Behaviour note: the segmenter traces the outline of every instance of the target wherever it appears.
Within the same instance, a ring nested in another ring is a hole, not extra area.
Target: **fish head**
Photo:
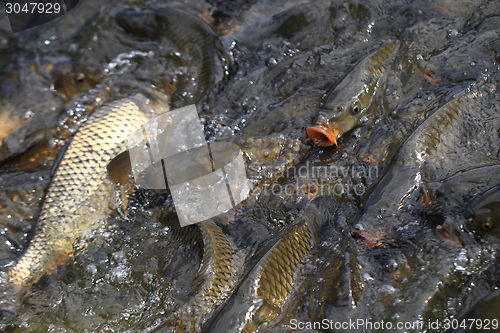
[[[312,126],[307,129],[307,134],[318,146],[327,147],[337,144],[337,140],[344,134],[360,124],[361,117],[357,115],[361,113],[361,106],[356,101],[345,108],[348,111],[344,111],[343,107],[335,114],[328,112],[322,111],[312,125]]]
[[[472,201],[467,207],[466,213],[464,214],[467,219],[467,229],[477,234],[486,239],[498,242],[500,239],[500,186],[498,186],[488,191],[487,191]]]
[[[323,96],[322,105],[322,110],[312,126],[307,129],[308,136],[318,145],[326,147],[337,143],[337,139],[357,126],[361,125],[368,117],[374,109],[375,102],[375,97],[384,85],[385,76],[383,74],[384,65],[396,52],[400,43],[395,41],[367,56],[351,69],[344,77],[340,78],[337,85],[331,86]]]
[[[75,94],[79,92],[85,91],[94,87],[102,80],[101,71],[98,67],[94,68],[91,66],[84,66],[81,64],[68,60],[63,59],[55,63],[51,68],[50,76],[53,78],[55,90],[67,98],[71,98]]]
[[[468,218],[467,222],[468,229],[478,234],[484,238],[488,238],[489,239],[494,238],[498,242],[500,239],[500,202],[496,203],[491,203],[476,207],[471,211],[467,214]]]
[[[369,214],[364,214],[353,227],[350,234],[356,239],[361,246],[367,249],[377,247],[386,247],[388,242],[395,237],[396,231],[396,226],[401,224],[399,218],[392,214],[389,216],[376,216]]]
[[[419,218],[404,214],[393,213],[386,215],[382,215],[365,214],[360,219],[353,227],[350,234],[356,239],[361,246],[367,249],[378,247],[390,247],[399,236],[403,233],[408,234],[407,225],[422,225]],[[443,223],[436,226],[436,233],[438,238],[442,241],[456,247],[461,247],[474,241],[471,235],[464,227],[466,220],[460,216],[455,216],[451,217],[447,216],[443,218]]]
[[[317,145],[326,147],[337,143],[337,140],[346,133],[358,126],[365,120],[372,109],[373,101],[378,83],[378,79],[372,80],[361,80],[357,78],[362,74],[358,73],[361,69],[357,68],[352,71],[331,91],[327,91],[323,97],[322,109],[311,127],[307,128],[307,134]]]
[[[337,140],[346,133],[362,123],[362,119],[367,112],[367,106],[363,105],[358,98],[353,98],[349,101],[339,106],[334,110],[322,110],[319,114],[317,118],[307,130],[308,135],[317,145],[325,147],[337,144]]]

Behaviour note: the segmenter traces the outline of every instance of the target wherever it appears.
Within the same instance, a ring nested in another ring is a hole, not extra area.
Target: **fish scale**
[[[107,175],[106,168],[111,159],[122,151],[126,149],[125,138],[149,119],[149,115],[130,97],[111,103],[98,109],[78,131],[70,142],[62,159],[55,170],[52,182],[47,191],[38,221],[34,236],[26,250],[14,266],[9,269],[8,274],[11,282],[20,286],[27,286],[38,279],[54,262],[59,253],[71,253],[74,240],[86,229],[99,227],[109,214],[108,200],[112,190],[112,185]]]
[[[236,331],[248,333],[257,331],[260,325],[271,322],[284,310],[285,304],[292,290],[294,276],[300,263],[313,246],[314,240],[312,236],[309,223],[304,220],[288,228],[278,240],[269,244],[270,248],[266,250],[264,255],[257,262],[238,286],[238,290],[234,293],[229,301],[214,318],[214,321],[203,327],[203,331],[217,332]]]
[[[270,301],[276,307],[281,308],[284,302],[286,297],[290,292],[293,280],[293,276],[296,267],[300,261],[310,249],[310,232],[308,227],[305,223],[298,231],[292,232],[287,235],[272,252],[263,270],[260,281],[260,286],[257,292],[259,296]]]
[[[211,304],[216,303],[222,291],[229,283],[230,278],[232,277],[231,266],[232,256],[233,250],[227,239],[219,228],[212,222],[202,222],[200,225],[205,242],[204,261],[212,261],[213,269],[217,278],[210,282],[210,285],[205,287],[207,292],[204,296],[205,301],[209,301]],[[204,273],[205,267],[199,272]],[[211,243],[208,247],[206,243]]]
[[[215,310],[229,295],[230,291],[234,289],[242,267],[243,261],[241,257],[237,255],[233,255],[235,247],[228,239],[218,225],[210,219],[196,224],[200,229],[203,236],[204,248],[204,252],[202,262],[197,277],[192,281],[193,286],[199,285],[195,294],[180,308],[163,323],[147,332],[164,332],[172,328],[177,332],[199,332],[202,326]]]
[[[460,101],[461,100],[457,99],[446,105],[443,110],[444,114],[439,113],[434,117],[429,118],[429,122],[424,122],[422,125],[422,131],[417,131],[414,136],[410,136],[409,140],[415,140],[415,141],[423,144],[423,148],[421,151],[412,149],[410,144],[404,147],[408,147],[402,150],[402,153],[408,155],[413,155],[417,153],[421,154],[425,152],[425,154],[430,155],[437,150],[440,143],[440,136],[442,131],[458,116]],[[420,164],[420,159],[416,159],[414,164]]]
[[[366,246],[371,247],[379,245],[380,241],[388,237],[402,222],[400,217],[396,216],[402,209],[406,200],[416,191],[420,188],[422,181],[422,171],[430,156],[432,156],[443,143],[441,139],[442,134],[450,130],[456,119],[465,111],[460,109],[461,100],[466,97],[462,95],[446,104],[425,120],[408,138],[397,154],[393,164],[368,199],[365,205],[364,213],[359,222],[358,226],[359,230],[354,231],[355,235],[363,237],[368,242]]]

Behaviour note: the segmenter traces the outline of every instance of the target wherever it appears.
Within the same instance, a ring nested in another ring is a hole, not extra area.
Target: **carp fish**
[[[55,164],[52,181],[46,193],[33,237],[23,254],[7,271],[7,281],[0,281],[13,291],[12,299],[0,301],[1,308],[15,312],[19,294],[23,289],[27,289],[45,273],[66,260],[71,256],[74,242],[84,230],[100,228],[110,213],[109,199],[113,195],[113,185],[106,171],[107,164],[118,154],[126,149],[126,137],[157,113],[168,111],[169,97],[160,93],[152,91],[138,94],[112,102],[96,110],[88,120],[60,152]]]
[[[323,96],[323,107],[313,125],[307,129],[307,135],[319,146],[327,147],[336,144],[338,139],[347,132],[360,125],[366,117],[370,115],[373,110],[375,98],[379,90],[382,90],[386,77],[386,70],[390,63],[394,59],[400,44],[398,40],[387,45],[363,58],[338,84],[331,87]]]
[[[191,298],[164,322],[158,326],[146,331],[149,332],[164,332],[167,330],[178,332],[199,332],[201,327],[223,301],[228,298],[234,288],[239,277],[243,262],[242,252],[235,253],[235,247],[231,240],[226,237],[220,227],[212,220],[208,220],[196,224],[200,229],[202,235],[204,246],[203,257],[198,274],[192,282],[192,286],[196,291]]]
[[[245,277],[229,301],[215,317],[203,327],[203,332],[224,332],[235,331],[248,333],[258,331],[262,325],[266,325],[278,318],[286,306],[287,299],[292,290],[295,272],[299,264],[313,246],[315,242],[315,237],[311,225],[304,217],[301,221],[285,229],[277,241],[273,242],[262,248],[264,253]]]
[[[407,199],[422,186],[424,180],[422,175],[424,165],[430,157],[435,153],[439,146],[441,133],[451,126],[456,119],[464,111],[459,108],[461,99],[457,98],[446,104],[425,120],[409,137],[397,153],[394,162],[369,197],[365,205],[364,212],[354,232],[354,236],[360,236],[368,241],[368,247],[376,246],[392,232],[395,227],[401,224],[398,214],[406,204]]]
[[[210,25],[198,17],[190,13],[172,8],[166,8],[155,12],[137,12],[122,11],[117,14],[116,21],[125,31],[141,39],[146,38],[154,40],[169,40],[182,54],[179,58],[180,65],[189,69],[187,75],[181,75],[177,78],[176,72],[165,76],[156,84],[164,87],[164,90],[178,96],[182,96],[188,98],[185,104],[198,103],[211,88],[218,85],[233,68],[231,55],[222,45],[220,40]],[[170,50],[171,46],[166,43],[163,50]]]
[[[500,122],[497,112],[492,106],[499,102],[496,86],[491,83],[494,79],[485,75],[465,90],[455,95],[436,111],[428,110],[426,118],[419,126],[415,128],[397,152],[391,164],[379,182],[369,195],[364,205],[363,214],[354,229],[353,234],[364,238],[369,247],[380,245],[410,226],[419,224],[426,212],[438,210],[442,207],[460,206],[467,204],[467,199],[484,192],[498,184],[495,176],[487,173],[488,168],[497,166],[499,161],[497,135]],[[493,193],[483,196],[470,205],[478,221],[482,221],[479,211],[491,202],[496,202],[498,196]],[[477,230],[488,228],[488,222],[482,227],[475,225]],[[495,210],[491,210],[486,213],[495,216]],[[448,224],[440,226],[448,228]],[[487,233],[492,234],[493,229]]]

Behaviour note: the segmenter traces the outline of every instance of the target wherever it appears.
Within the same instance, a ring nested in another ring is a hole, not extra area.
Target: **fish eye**
[[[359,106],[357,105],[355,105],[352,109],[352,113],[355,114],[357,114],[360,110]]]
[[[81,73],[77,73],[79,74],[76,74],[75,78],[76,82],[80,83],[84,82],[85,78],[85,75]]]
[[[490,231],[495,225],[494,226],[492,219],[491,221],[491,217],[487,217],[487,218],[481,220],[480,223],[480,227],[485,231]]]
[[[481,221],[481,227],[484,231],[488,231],[492,229],[494,225],[493,224],[491,220],[491,218],[488,218]]]

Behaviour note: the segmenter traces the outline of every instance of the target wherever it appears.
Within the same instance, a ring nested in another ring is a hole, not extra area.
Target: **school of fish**
[[[319,327],[315,323],[340,323],[355,317],[401,324],[421,321],[426,328],[404,327],[410,332],[462,332],[465,327],[433,327],[431,322],[465,322],[478,331],[499,328],[500,209],[500,96],[498,92],[500,31],[488,12],[500,12],[500,7],[487,2],[464,4],[466,11],[449,9],[445,2],[407,5],[397,2],[348,4],[332,1],[269,4],[258,1],[253,5],[197,2],[141,9],[120,5],[96,15],[89,4],[80,6],[82,16],[99,22],[92,38],[81,38],[89,29],[84,23],[74,35],[61,29],[59,34],[85,50],[76,61],[48,56],[30,66],[25,58],[14,71],[8,65],[2,73],[2,99],[26,82],[53,87],[35,92],[52,107],[20,117],[12,98],[1,112],[13,127],[5,127],[0,153],[0,221],[2,228],[0,254],[0,328],[10,332],[61,330],[74,332],[95,331],[158,332],[234,332],[345,331],[335,326]],[[234,142],[242,151],[252,189],[247,200],[229,212],[188,227],[180,227],[169,190],[147,190],[134,183],[126,142],[129,135],[152,117],[192,103],[196,104],[207,142]],[[20,45],[32,37],[26,34],[9,41]],[[356,328],[370,333],[379,329],[365,326]],[[64,51],[66,40],[53,42]],[[102,41],[113,40],[106,49]]]

